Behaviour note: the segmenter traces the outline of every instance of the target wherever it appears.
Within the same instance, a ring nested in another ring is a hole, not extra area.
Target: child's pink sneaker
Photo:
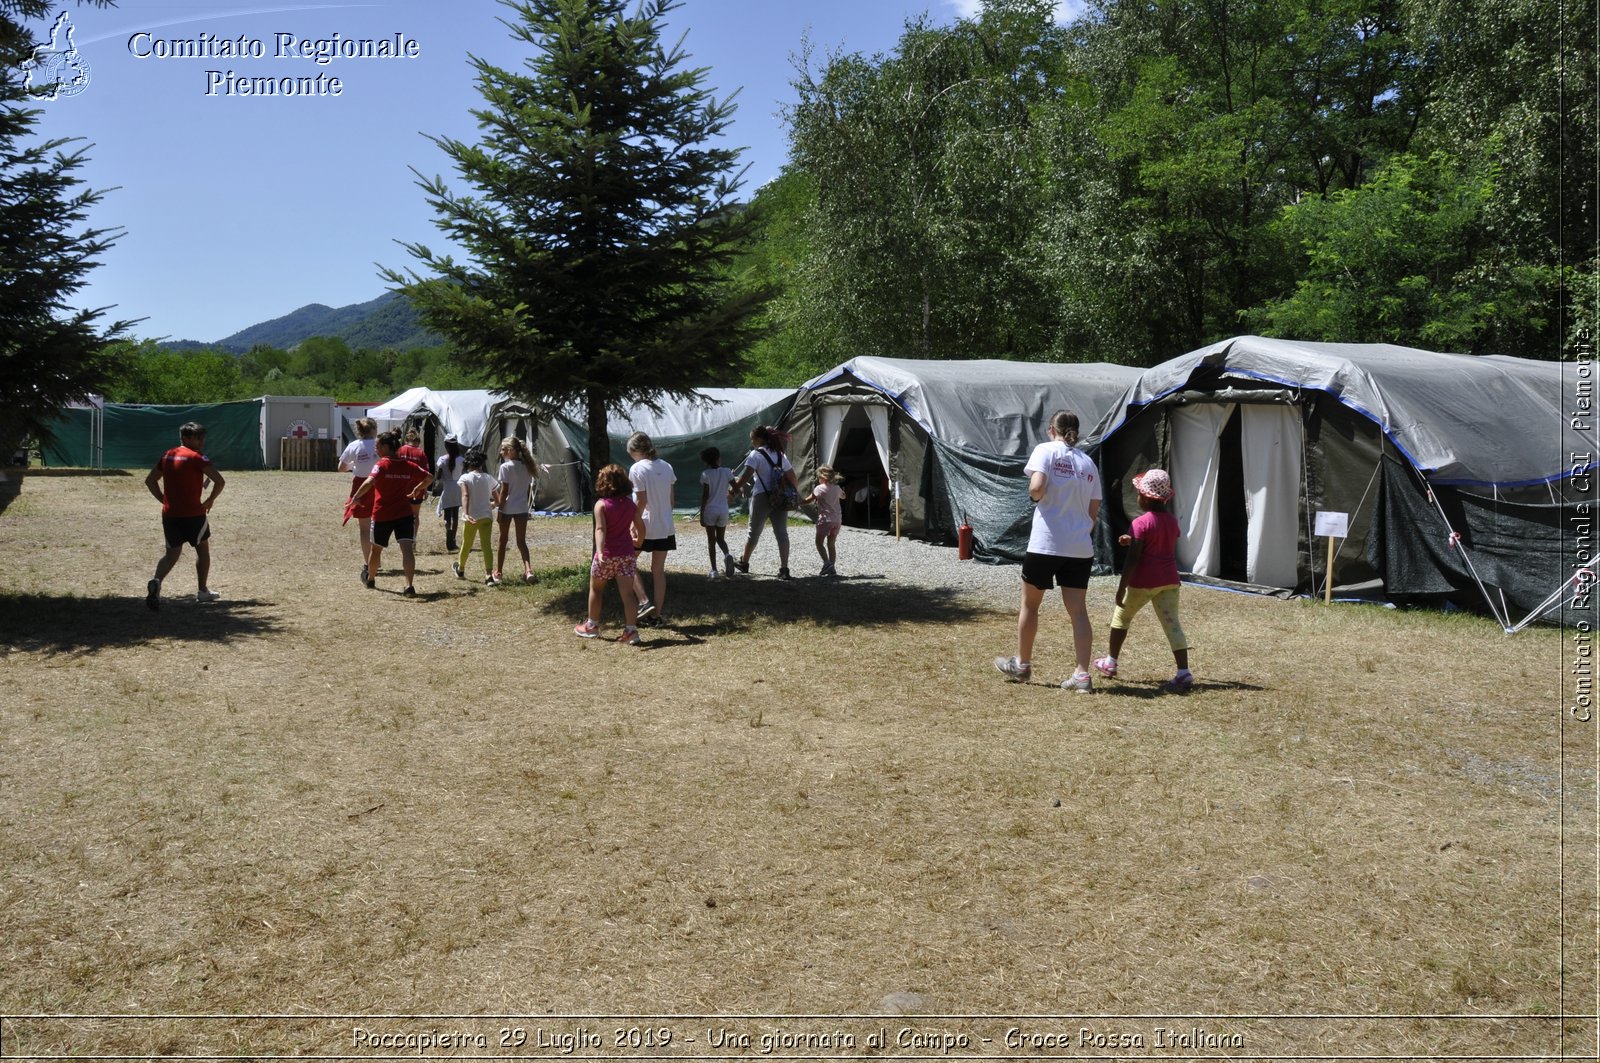
[[[1092,662],[1094,670],[1105,678],[1115,678],[1117,674],[1117,662],[1108,655],[1097,659]]]
[[[599,626],[594,620],[586,620],[574,627],[574,634],[581,638],[592,639],[598,637],[599,631]]]
[[[635,630],[626,630],[617,641],[622,645],[637,646],[642,645],[642,640],[640,634]]]

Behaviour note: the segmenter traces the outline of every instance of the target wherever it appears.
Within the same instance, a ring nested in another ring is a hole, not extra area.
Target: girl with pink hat
[[[1194,679],[1188,667],[1188,642],[1179,620],[1179,574],[1174,551],[1181,531],[1176,518],[1166,510],[1174,491],[1169,474],[1161,469],[1152,469],[1132,479],[1143,512],[1132,524],[1131,533],[1120,536],[1117,542],[1128,549],[1117,590],[1109,640],[1108,655],[1093,661],[1095,670],[1106,679],[1117,676],[1119,657],[1132,617],[1147,603],[1152,605],[1166,635],[1177,666],[1176,675],[1163,688],[1177,693],[1191,689]]]

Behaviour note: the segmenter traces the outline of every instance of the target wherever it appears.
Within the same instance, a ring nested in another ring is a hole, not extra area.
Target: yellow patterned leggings
[[[1156,588],[1125,587],[1123,605],[1116,606],[1111,623],[1112,628],[1127,631],[1132,618],[1147,603],[1151,603],[1174,653],[1189,649],[1186,637],[1179,620],[1179,585],[1170,585]]]
[[[461,522],[462,534],[458,562],[464,570],[470,557],[475,538],[481,538],[481,546],[486,574],[493,572],[490,541],[494,520],[491,516],[480,521],[466,520]]]

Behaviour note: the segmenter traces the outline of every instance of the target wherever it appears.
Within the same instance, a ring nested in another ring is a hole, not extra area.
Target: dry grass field
[[[156,614],[142,600],[159,548],[159,516],[138,475],[32,475],[0,527],[0,1055],[590,1055],[732,1058],[769,1054],[790,1058],[1069,1056],[1074,1058],[1501,1057],[1590,1053],[1595,1044],[1595,727],[1567,717],[1562,684],[1570,651],[1561,631],[1539,627],[1509,638],[1483,618],[1185,592],[1199,686],[1185,697],[1157,692],[1171,660],[1148,616],[1130,639],[1125,676],[1090,697],[1001,681],[988,662],[1014,646],[1013,611],[883,579],[706,581],[694,528],[673,572],[671,626],[641,650],[569,634],[584,608],[587,519],[534,522],[536,585],[493,588],[453,579],[435,528],[425,528],[417,601],[400,599],[398,576],[360,587],[353,527],[339,528],[342,476],[232,473],[213,518],[215,605],[196,606],[188,553]],[[1069,629],[1057,603],[1042,625],[1039,658],[1066,659]],[[1113,586],[1097,579],[1090,600],[1102,648]]]

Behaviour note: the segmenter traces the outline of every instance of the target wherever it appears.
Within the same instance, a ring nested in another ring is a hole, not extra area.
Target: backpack
[[[758,451],[776,476],[775,483],[769,487],[767,494],[770,510],[780,511],[792,508],[798,504],[798,492],[784,476],[780,465],[772,460],[764,448]]]

